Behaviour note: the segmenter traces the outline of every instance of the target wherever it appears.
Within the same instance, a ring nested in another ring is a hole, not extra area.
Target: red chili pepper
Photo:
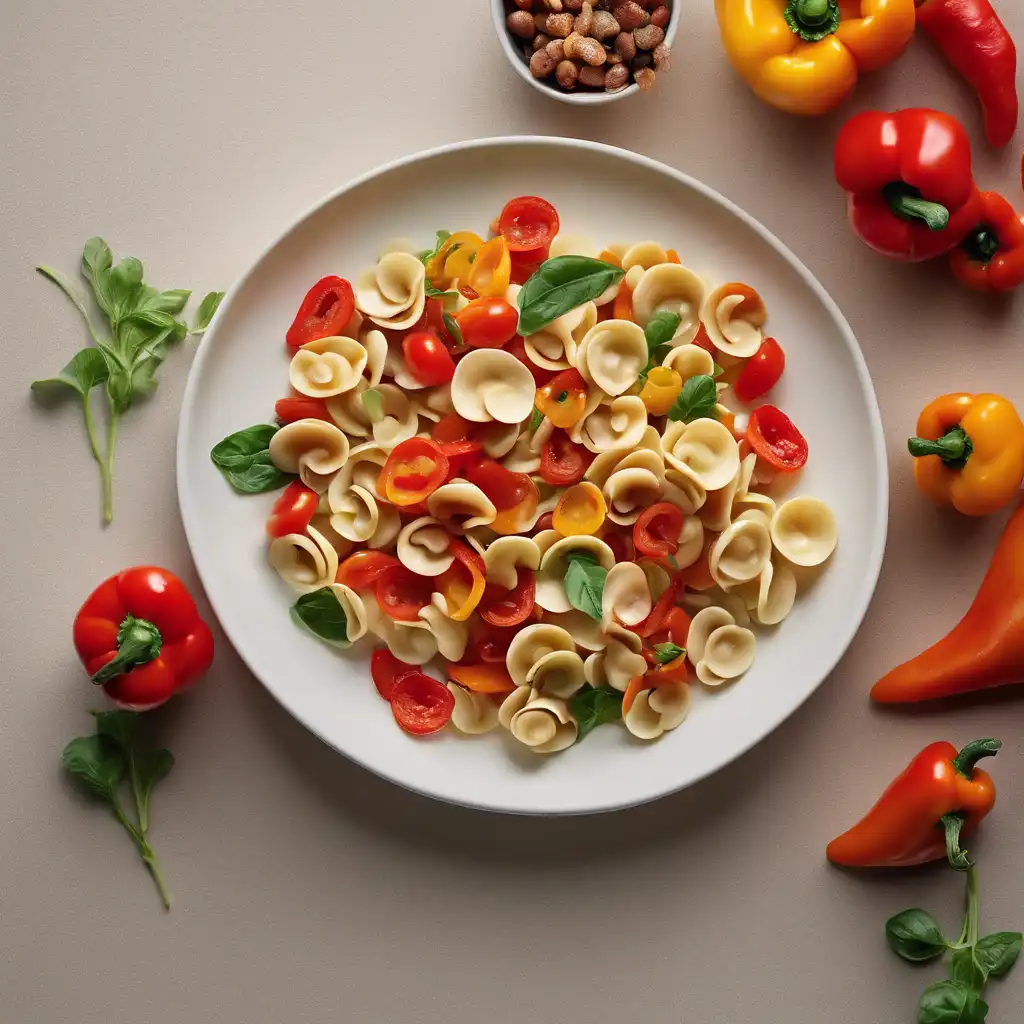
[[[327,276],[318,281],[307,293],[286,336],[287,346],[298,348],[311,341],[340,334],[350,320],[355,309],[353,288],[347,280],[334,276]]]
[[[305,396],[295,396],[278,400],[275,405],[275,413],[278,419],[283,425],[307,418],[320,419],[333,423],[333,419],[329,414],[324,400]]]
[[[1008,144],[1016,128],[1018,117],[1018,100],[1016,88],[1016,50],[1009,33],[987,0],[917,0],[916,23],[935,43],[946,59],[976,92],[983,108],[987,138],[993,146],[1000,147]]]
[[[397,562],[382,571],[376,578],[375,591],[378,604],[382,610],[393,619],[400,622],[416,621],[419,617],[419,611],[430,603],[433,586],[432,580],[414,573],[403,565]]]
[[[573,442],[566,431],[555,428],[542,448],[540,470],[541,477],[549,484],[557,487],[573,485],[580,481],[596,457],[585,448]]]
[[[785,472],[792,472],[804,467],[808,458],[808,445],[806,439],[785,413],[773,406],[766,405],[758,408],[751,415],[748,422],[747,438],[754,452],[775,469]]]
[[[970,743],[959,752],[948,742],[935,742],[919,753],[860,822],[828,845],[826,853],[831,862],[854,867],[900,867],[917,865],[947,857],[953,867],[963,870],[970,864],[959,845],[960,837],[970,835],[995,804],[995,787],[989,774],[975,767],[979,759],[996,754],[1001,745],[998,740],[986,739]]]
[[[120,706],[137,712],[153,708],[195,683],[209,669],[214,653],[214,639],[183,583],[169,571],[153,566],[129,568],[103,582],[85,602],[74,620],[73,633],[75,648],[93,682],[102,685],[108,697]]]
[[[447,724],[451,717],[455,702],[454,696],[443,684],[420,671],[416,671],[396,681],[391,691],[391,707],[396,721],[403,730],[413,735],[421,736],[437,732]]]
[[[978,222],[979,196],[974,183],[969,138],[959,121],[944,113],[926,109],[909,109],[891,113],[868,111],[854,117],[841,128],[834,151],[835,176],[839,184],[848,194],[848,213],[853,230],[869,246],[884,255],[903,261],[921,261],[941,255],[956,247]]]
[[[296,480],[289,484],[275,503],[266,525],[267,534],[275,539],[294,533],[299,534],[304,533],[316,512],[319,502],[319,495],[300,481]]]
[[[785,354],[775,338],[766,338],[752,358],[744,365],[733,387],[733,392],[741,402],[751,403],[772,389],[781,377],[785,366]]]
[[[986,292],[1009,292],[1024,283],[1024,224],[1012,205],[996,192],[982,192],[981,197],[981,211],[978,225],[950,255],[950,266],[955,277],[962,283],[975,290]]]
[[[633,540],[635,549],[642,554],[654,557],[664,558],[675,554],[679,546],[679,539],[684,521],[683,510],[670,502],[659,502],[644,510],[634,524]]]
[[[526,621],[532,615],[535,605],[535,574],[529,570],[519,567],[516,587],[512,590],[492,584],[487,585],[477,610],[484,622],[497,627],[509,627],[516,626]]]
[[[427,438],[413,437],[397,445],[390,453],[381,472],[376,489],[397,506],[410,506],[423,501],[446,481],[449,474],[449,463],[439,444]]]

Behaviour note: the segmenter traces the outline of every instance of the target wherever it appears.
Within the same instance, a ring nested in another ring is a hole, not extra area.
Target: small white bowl
[[[507,13],[504,0],[491,0],[491,4],[494,27],[505,55],[519,76],[540,92],[566,103],[587,106],[606,104],[640,92],[639,86],[633,83],[613,92],[584,90],[569,92],[563,90],[553,81],[536,79],[531,73],[506,26]],[[671,47],[674,41],[679,18],[681,0],[673,0],[670,21],[665,30],[665,43]]]

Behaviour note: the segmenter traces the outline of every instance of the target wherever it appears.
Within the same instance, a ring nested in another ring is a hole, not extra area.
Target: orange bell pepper
[[[449,568],[435,578],[437,591],[446,599],[448,615],[453,621],[466,621],[479,604],[483,596],[486,583],[486,568],[482,556],[462,542],[453,538],[450,542],[450,550],[456,559]]]
[[[515,690],[516,686],[503,663],[486,663],[467,665],[453,663],[448,665],[447,673],[450,679],[475,692],[491,694],[503,694]]]
[[[1024,509],[1023,505],[1010,518],[979,591],[966,615],[948,635],[918,656],[891,671],[875,684],[871,691],[872,700],[886,704],[906,703],[943,698],[1024,681]]]
[[[1024,426],[1012,403],[995,394],[972,395],[960,393],[941,396],[923,410],[917,423],[918,436],[909,440],[908,449],[915,458],[914,471],[918,489],[940,504],[951,505],[964,514],[974,516],[987,515],[1005,506],[1014,498],[1024,478]]]

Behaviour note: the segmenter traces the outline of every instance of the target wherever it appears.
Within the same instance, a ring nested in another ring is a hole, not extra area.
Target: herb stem
[[[171,905],[169,896],[156,855],[140,831],[141,827],[137,828],[126,816],[116,797],[112,795],[110,801],[114,815],[131,838],[137,849],[142,860],[153,879],[165,910],[169,910]],[[138,795],[136,789],[137,781],[133,770],[132,779],[132,787],[136,794],[136,800],[138,803]]]
[[[131,789],[136,806],[136,811],[141,835],[144,839],[148,832],[148,804],[142,798],[135,754],[134,747],[129,747],[128,754],[128,772]]]
[[[104,460],[99,445],[90,399],[91,391],[87,391],[81,395],[85,425],[92,454],[100,469],[101,478],[104,472]]]
[[[113,481],[114,455],[117,433],[118,416],[108,398],[108,415],[107,450],[105,459],[101,466],[101,475],[103,487],[103,518],[105,526],[112,522],[113,510]]]

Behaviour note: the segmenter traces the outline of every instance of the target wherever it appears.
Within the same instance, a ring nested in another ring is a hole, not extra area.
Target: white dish
[[[185,530],[206,592],[225,632],[250,668],[282,705],[316,735],[363,766],[409,789],[450,802],[503,812],[561,814],[605,811],[647,801],[687,786],[720,769],[773,731],[809,697],[839,661],[861,622],[876,584],[884,548],[887,516],[887,467],[879,413],[863,355],[839,310],[806,268],[762,226],[717,193],[671,168],[614,148],[576,140],[522,137],[462,143],[406,158],[366,175],[323,201],[276,240],[226,298],[194,361],[183,404],[178,438],[178,489]],[[209,459],[212,445],[239,428],[272,420],[274,403],[287,389],[286,331],[309,285],[324,274],[354,275],[388,238],[405,236],[427,245],[437,228],[483,230],[508,197],[539,193],[556,205],[565,230],[602,240],[655,238],[679,251],[684,262],[716,282],[743,280],[758,288],[768,304],[770,330],[787,351],[787,372],[773,396],[808,436],[811,458],[797,493],[814,494],[836,508],[841,543],[822,578],[801,597],[783,629],[760,637],[757,660],[748,675],[720,693],[694,691],[694,707],[683,727],[647,746],[620,728],[599,728],[576,747],[550,758],[512,750],[508,737],[461,738],[448,731],[425,740],[402,734],[369,678],[367,652],[341,654],[298,630],[287,615],[292,596],[266,562],[264,522],[276,495],[242,496],[232,492]]]
[[[494,26],[499,42],[506,57],[519,76],[540,92],[565,103],[583,106],[595,106],[607,104],[640,93],[639,86],[632,82],[621,89],[609,92],[582,88],[577,91],[567,92],[551,81],[538,79],[533,76],[506,24],[507,11],[503,0],[490,0]],[[670,48],[674,43],[680,17],[681,0],[674,0],[670,20],[665,30],[665,42]],[[660,88],[656,82],[654,89]]]

